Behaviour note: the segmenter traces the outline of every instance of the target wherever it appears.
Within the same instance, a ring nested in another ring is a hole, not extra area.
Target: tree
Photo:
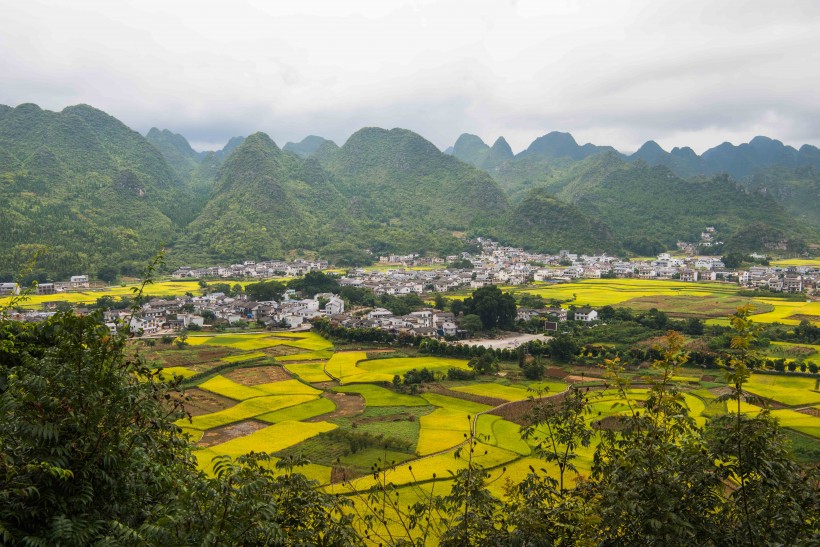
[[[117,269],[109,266],[107,266],[99,269],[97,273],[97,277],[101,280],[106,282],[110,284],[117,279],[119,273]]]
[[[460,323],[461,327],[465,330],[471,335],[473,335],[478,332],[482,330],[483,327],[481,319],[478,315],[473,314],[469,314],[462,317]]]
[[[516,305],[514,297],[508,293],[503,293],[497,286],[491,285],[474,290],[471,297],[464,300],[465,313],[475,314],[480,317],[484,329],[488,330],[497,328],[510,329],[514,327],[516,315]]]
[[[247,285],[244,290],[246,295],[250,298],[257,301],[280,301],[285,293],[286,288],[281,282],[275,281],[265,281],[257,283],[252,283]]]
[[[580,350],[581,346],[572,336],[565,334],[560,334],[560,335],[553,337],[548,343],[550,354],[555,360],[566,362],[570,361],[577,355]]]
[[[125,543],[135,533],[139,538],[142,526],[153,518],[153,511],[168,497],[177,477],[190,476],[193,470],[188,444],[173,421],[183,416],[179,405],[166,406],[165,395],[176,390],[175,386],[164,382],[141,358],[124,359],[125,337],[112,337],[99,311],[83,318],[64,311],[41,323],[32,325],[3,323],[0,332],[0,359],[3,382],[0,403],[4,415],[0,423],[0,527],[5,541],[23,544],[88,544],[108,537],[110,542]]]
[[[291,281],[287,286],[301,293],[303,297],[311,298],[318,293],[338,293],[340,288],[339,284],[336,277],[328,275],[320,271],[310,271],[302,278]]]
[[[481,355],[471,358],[468,363],[468,366],[478,374],[482,375],[487,374],[494,374],[498,372],[499,368],[499,364],[498,360],[492,352],[486,352]]]

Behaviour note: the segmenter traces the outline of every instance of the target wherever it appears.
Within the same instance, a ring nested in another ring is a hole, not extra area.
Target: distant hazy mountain
[[[309,157],[315,153],[322,145],[331,141],[315,135],[306,136],[300,143],[287,142],[283,148],[284,151],[292,152],[304,158]]]
[[[576,160],[580,160],[595,154],[602,152],[616,152],[615,149],[609,146],[598,146],[588,143],[582,146],[579,146],[571,134],[554,131],[535,139],[527,149],[521,152],[517,157],[521,157],[536,156],[544,158],[570,158]]]

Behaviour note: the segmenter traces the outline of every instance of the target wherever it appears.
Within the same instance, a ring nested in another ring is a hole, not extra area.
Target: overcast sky
[[[144,134],[152,125],[184,134],[196,149],[220,148],[230,137],[264,130],[280,145],[315,133],[341,143],[361,126],[404,127],[420,133],[443,149],[464,132],[477,134],[490,144],[503,134],[517,153],[544,132],[569,130],[580,143],[609,144],[628,152],[652,138],[665,148],[690,145],[698,152],[726,141],[741,143],[761,133],[796,146],[806,143],[820,145],[820,2],[756,1],[561,1],[555,0],[483,1],[297,0],[289,1],[61,1],[20,0],[6,3],[0,11],[0,103],[12,106],[29,101],[51,110],[83,102],[102,109]]]

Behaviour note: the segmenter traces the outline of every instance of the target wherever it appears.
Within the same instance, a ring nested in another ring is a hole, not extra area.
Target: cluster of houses
[[[145,334],[155,334],[165,330],[177,330],[195,325],[201,327],[206,324],[218,324],[233,325],[243,322],[258,322],[270,327],[298,328],[315,317],[343,314],[345,307],[344,300],[337,295],[330,293],[321,293],[310,299],[287,298],[281,302],[271,301],[260,302],[227,296],[223,293],[216,292],[200,297],[177,297],[173,299],[152,299],[143,305],[138,313],[133,318],[130,311],[107,311],[105,319],[112,331],[130,319],[132,330],[140,330]]]
[[[322,260],[311,261],[302,259],[298,259],[291,262],[277,260],[256,262],[252,261],[246,261],[241,264],[235,264],[228,266],[212,266],[201,268],[181,267],[172,273],[172,277],[176,279],[191,278],[260,278],[281,277],[285,276],[292,277],[302,276],[309,272],[329,269],[329,262]]]
[[[101,288],[105,284],[98,282],[91,282],[88,275],[77,275],[70,277],[69,281],[49,283],[39,283],[33,289],[33,294],[43,295],[54,294],[71,290],[95,288]],[[15,282],[7,282],[5,283],[0,283],[0,296],[19,295],[21,291],[19,284]]]
[[[807,266],[797,267],[753,267],[746,270],[728,269],[718,256],[691,256],[677,257],[664,252],[651,260],[625,260],[609,255],[584,255],[563,251],[555,255],[531,253],[519,248],[502,246],[490,240],[479,238],[482,250],[479,254],[464,253],[436,260],[447,263],[470,261],[472,268],[458,269],[412,269],[429,265],[430,259],[421,260],[416,255],[379,257],[382,264],[395,264],[395,268],[374,270],[362,269],[353,270],[339,280],[342,285],[365,287],[379,294],[399,295],[416,293],[443,292],[462,289],[475,289],[488,285],[519,285],[534,281],[567,282],[587,278],[631,278],[669,280],[678,280],[686,282],[713,281],[735,282],[746,287],[758,287],[776,291],[799,292],[808,287],[814,287],[820,277],[820,269]]]

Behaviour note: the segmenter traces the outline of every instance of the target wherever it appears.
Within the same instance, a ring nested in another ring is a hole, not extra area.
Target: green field
[[[370,407],[413,406],[425,406],[429,404],[426,400],[421,397],[397,393],[391,390],[376,385],[368,384],[352,384],[354,385],[343,386],[335,388],[334,391],[345,393],[357,393],[362,395],[365,399],[366,405]]]
[[[539,295],[546,299],[570,300],[575,306],[629,306],[631,299],[638,309],[654,307],[670,313],[696,317],[713,317],[710,322],[722,322],[721,317],[733,312],[739,303],[749,302],[758,309],[754,320],[760,322],[777,322],[796,325],[804,317],[816,323],[820,321],[820,302],[790,302],[778,299],[755,298],[751,300],[740,298],[736,294],[741,288],[735,284],[710,282],[694,283],[666,280],[622,279],[587,279],[569,283],[553,284],[541,284],[538,288],[513,289],[513,292]]]
[[[199,383],[201,390],[237,401],[229,406],[178,423],[196,442],[206,431],[245,420],[273,424],[250,434],[195,451],[203,470],[210,471],[209,459],[218,454],[237,455],[247,450],[276,452],[277,458],[301,453],[316,463],[303,470],[336,493],[349,491],[350,485],[330,483],[331,467],[338,464],[358,478],[352,482],[358,489],[375,484],[369,469],[385,457],[396,465],[387,472],[387,480],[394,483],[406,501],[418,498],[422,490],[431,488],[434,474],[436,492],[445,493],[453,483],[449,473],[467,465],[453,455],[473,433],[478,443],[472,455],[496,478],[489,488],[500,496],[507,480],[519,482],[534,468],[557,477],[556,469],[535,456],[537,439],[521,440],[519,425],[487,412],[491,406],[430,391],[421,385],[420,395],[398,393],[389,388],[394,376],[426,368],[442,374],[451,367],[467,369],[467,360],[428,356],[369,359],[366,351],[334,352],[328,341],[309,333],[234,333],[193,337],[203,346],[219,346],[243,353],[218,357],[217,363],[235,363],[268,356],[254,347],[263,344],[297,346],[304,352],[274,358],[282,364],[275,365],[270,358],[259,365],[280,366],[299,379],[244,385],[219,374]],[[771,412],[798,441],[807,458],[816,452],[812,439],[820,438],[820,418],[795,410],[820,406],[820,392],[814,390],[814,378],[785,375],[753,374],[745,389],[792,407]],[[539,387],[548,396],[565,391],[568,385],[557,380],[525,381],[518,370],[510,366],[506,377],[481,377],[481,381],[461,382],[440,381],[443,387],[470,396],[485,397],[512,403],[537,396]],[[710,418],[727,413],[727,403],[713,404],[717,396],[699,381],[702,371],[683,369],[675,379],[682,387],[690,415],[700,427]],[[587,423],[630,412],[617,390],[589,391],[590,408]],[[392,441],[405,448],[370,446],[351,453],[344,437],[331,439],[315,435],[335,427]],[[581,476],[589,472],[599,433],[594,434],[592,446],[577,449],[576,463]],[[634,387],[627,392],[635,411],[640,412],[649,390]],[[362,396],[330,400],[309,384],[313,382],[338,393],[356,393]],[[771,344],[770,353],[796,345],[815,352],[819,348],[806,344]],[[760,410],[757,405],[743,403],[743,411],[754,413]],[[573,485],[577,476],[571,472],[564,479]],[[625,301],[634,298],[634,294],[620,295]],[[701,288],[694,284],[682,284],[686,287]],[[186,369],[197,370],[186,362]]]

